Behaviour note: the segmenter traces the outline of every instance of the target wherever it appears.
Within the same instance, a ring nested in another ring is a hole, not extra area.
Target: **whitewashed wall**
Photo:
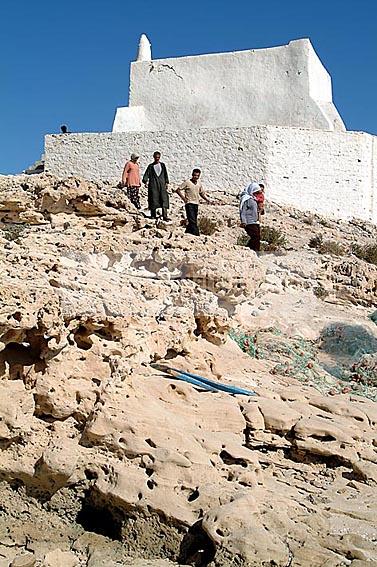
[[[373,176],[377,163],[375,147],[376,137],[360,132],[331,133],[327,132],[291,129],[279,129],[275,132],[269,127],[267,149],[268,162],[266,178],[274,200],[282,204],[298,204],[299,208],[310,210],[340,218],[354,217],[377,221],[377,210],[373,201],[374,194],[377,199],[377,183]]]
[[[327,130],[345,130],[344,125],[332,101],[331,77],[323,66],[308,39],[300,39],[279,47],[231,52],[133,62],[131,66],[129,106],[117,109],[113,127],[114,132],[181,130],[197,128],[242,127],[262,124],[311,128]]]
[[[124,163],[132,151],[139,153],[142,171],[148,164],[155,149],[162,152],[162,160],[166,163],[173,183],[179,183],[189,176],[193,167],[201,167],[203,184],[210,190],[225,190],[236,194],[250,179],[265,180],[268,198],[282,204],[291,204],[302,210],[308,210],[339,218],[360,218],[377,222],[377,148],[376,137],[361,132],[336,132],[267,126],[256,126],[248,128],[226,128],[187,130],[179,132],[154,132],[51,135],[45,137],[46,171],[59,176],[75,175],[94,180],[120,180]]]

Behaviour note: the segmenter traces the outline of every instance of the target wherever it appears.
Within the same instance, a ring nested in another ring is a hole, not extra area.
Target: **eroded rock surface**
[[[119,190],[73,179],[59,180],[45,176],[0,178],[0,229],[2,270],[0,284],[0,567],[81,566],[98,567],[187,565],[248,566],[275,565],[279,567],[369,565],[377,563],[377,488],[377,409],[374,401],[377,342],[377,328],[369,316],[376,301],[375,266],[359,260],[320,255],[306,245],[318,221],[292,211],[271,206],[266,218],[277,227],[286,227],[289,250],[260,257],[238,244],[237,208],[221,195],[217,207],[202,206],[202,215],[216,219],[220,230],[212,236],[191,237],[184,234],[174,201],[173,225],[153,224],[134,209]],[[163,371],[171,367],[255,391],[256,396],[237,396],[195,388]],[[328,232],[347,242],[352,237],[370,239],[374,227],[328,222]],[[340,368],[349,368],[349,383],[336,376]],[[315,292],[319,285],[328,292],[325,301]]]

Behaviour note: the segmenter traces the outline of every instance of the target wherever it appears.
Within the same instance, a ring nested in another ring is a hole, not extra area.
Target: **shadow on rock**
[[[183,539],[180,548],[180,552],[178,560],[179,562],[196,567],[206,567],[214,560],[216,553],[216,549],[214,544],[212,541],[202,528],[202,522],[198,521],[190,527]]]

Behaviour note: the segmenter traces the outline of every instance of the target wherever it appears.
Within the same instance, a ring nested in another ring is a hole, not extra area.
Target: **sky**
[[[70,130],[76,132],[92,132],[111,131],[116,107],[128,105],[129,65],[135,58],[140,33],[146,33],[151,41],[153,58],[159,58],[267,47],[285,44],[294,39],[308,37],[332,77],[334,101],[348,129],[377,133],[377,0],[192,0],[188,1],[114,0],[0,0],[0,173],[19,173],[39,158],[43,150],[44,134],[60,132],[60,124],[68,124]]]

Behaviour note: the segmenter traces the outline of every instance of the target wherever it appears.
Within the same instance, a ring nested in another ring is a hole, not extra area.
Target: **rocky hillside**
[[[190,565],[199,566],[358,567],[377,564],[377,405],[377,266],[374,260],[377,228],[362,222],[337,222],[269,204],[265,218],[264,251],[259,258],[244,245],[235,198],[218,193],[216,205],[201,205],[201,221],[205,234],[198,238],[185,235],[178,197],[172,197],[173,224],[153,223],[138,213],[118,189],[73,179],[60,180],[42,175],[0,178],[0,480],[0,567],[98,567]],[[196,386],[175,378],[172,368],[252,391],[253,395],[236,395]]]

